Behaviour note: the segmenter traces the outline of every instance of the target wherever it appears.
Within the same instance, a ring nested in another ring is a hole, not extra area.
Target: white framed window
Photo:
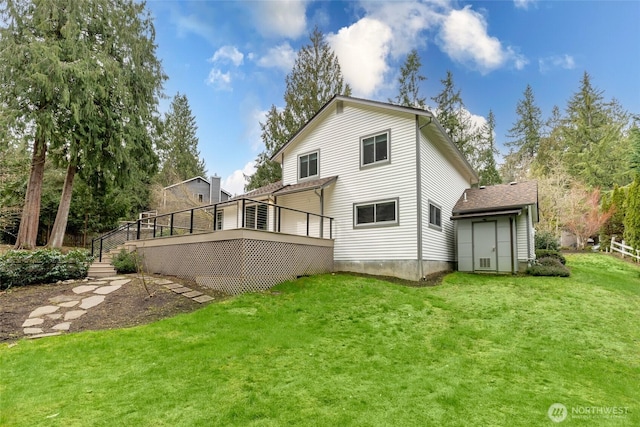
[[[371,202],[367,202],[354,204],[354,228],[369,227],[392,226],[399,224],[398,217],[398,207],[399,203],[397,198],[395,199],[391,199]]]
[[[429,201],[429,227],[439,230],[443,230],[442,229],[441,207],[433,202]]]
[[[246,206],[245,211],[245,228],[257,229],[262,230],[266,230],[268,221],[268,206],[263,204],[255,205]]]
[[[390,131],[389,130],[369,136],[361,138],[360,143],[360,166],[363,167],[380,164],[388,163],[390,160]]]
[[[223,226],[224,212],[222,211],[217,211],[216,214],[215,230],[223,230]]]
[[[319,176],[318,175],[318,167],[319,151],[314,152],[298,156],[298,179],[300,180]]]

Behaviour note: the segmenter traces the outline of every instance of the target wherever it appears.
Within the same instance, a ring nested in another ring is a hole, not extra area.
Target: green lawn
[[[563,425],[640,425],[640,268],[601,254],[568,255],[572,278],[495,277],[453,273],[439,287],[411,288],[372,279],[345,275],[320,275],[278,285],[273,292],[240,296],[190,314],[131,329],[73,334],[0,346],[0,425],[16,426],[57,425],[205,426],[218,425],[409,426],[413,425],[506,426],[555,425],[546,414],[551,403],[563,403],[570,413]],[[585,411],[618,412],[615,417]]]

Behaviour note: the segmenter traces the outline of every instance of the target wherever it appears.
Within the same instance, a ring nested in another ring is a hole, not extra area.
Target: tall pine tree
[[[344,82],[338,59],[324,38],[323,34],[316,28],[310,36],[310,44],[303,46],[298,53],[292,70],[285,78],[286,88],[284,95],[285,107],[280,111],[274,104],[270,109],[265,123],[261,123],[262,137],[266,149],[258,157],[256,161],[256,171],[249,179],[246,190],[258,188],[281,179],[281,166],[269,158],[276,152],[327,102],[335,95],[351,95],[350,86]]]
[[[198,150],[197,126],[186,96],[177,93],[173,99],[169,109],[165,116],[163,130],[160,147],[161,161],[159,180],[162,186],[166,186],[198,176],[206,176],[205,166]]]
[[[516,156],[516,161],[529,162],[536,156],[540,143],[543,122],[542,121],[540,108],[536,105],[533,90],[528,84],[523,94],[524,97],[518,103],[516,107],[517,120],[509,131],[508,137],[513,139],[505,144],[508,147],[512,148]]]
[[[436,96],[431,98],[436,104],[436,117],[445,130],[461,152],[475,169],[478,165],[478,149],[479,131],[472,123],[470,114],[466,109],[461,96],[461,92],[455,85],[452,72],[448,70],[445,79],[440,80],[443,86],[441,92]]]
[[[144,5],[131,0],[81,2],[60,0],[52,1],[30,1],[8,0],[1,11],[4,21],[0,28],[0,95],[16,126],[27,123],[34,128],[31,169],[16,247],[33,247],[36,242],[45,159],[49,151],[58,165],[66,167],[66,176],[50,244],[55,247],[61,245],[68,216],[75,174],[99,176],[102,186],[125,180],[135,164],[131,158],[154,159],[149,131],[157,124],[157,102],[165,78],[159,61],[155,55],[154,30],[151,16]],[[155,168],[153,160],[137,166]]]
[[[479,156],[479,166],[478,173],[480,178],[479,183],[481,185],[493,185],[501,183],[502,181],[500,174],[497,169],[495,158],[495,155],[499,153],[495,146],[495,140],[494,136],[495,130],[495,117],[491,109],[487,117],[487,121],[483,128],[484,146]]]
[[[400,70],[398,94],[395,99],[389,99],[389,102],[408,107],[426,108],[426,97],[420,97],[420,83],[426,80],[426,77],[420,74],[421,63],[419,55],[416,49],[413,49],[407,56],[403,65]]]

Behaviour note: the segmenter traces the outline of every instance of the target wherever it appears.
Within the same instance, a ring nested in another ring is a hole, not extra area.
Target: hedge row
[[[19,250],[11,250],[0,256],[0,289],[7,289],[13,286],[22,286],[40,283],[53,283],[60,280],[77,279],[86,277],[89,267],[94,259],[88,251],[79,249],[73,250],[65,254],[56,249],[41,249],[33,251]]]

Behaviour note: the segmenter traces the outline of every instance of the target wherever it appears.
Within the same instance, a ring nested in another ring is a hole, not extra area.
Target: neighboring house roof
[[[530,205],[537,205],[538,201],[537,181],[529,181],[527,182],[514,183],[467,189],[460,198],[452,210],[454,217],[464,214],[481,213],[488,215],[505,214],[505,211]]]
[[[429,134],[430,139],[437,140],[449,155],[457,159],[457,163],[467,171],[472,183],[478,183],[478,175],[435,117],[430,111],[424,109],[404,106],[341,95],[335,95],[310,119],[275,153],[271,156],[271,160],[280,162],[282,153],[297,141],[300,136],[317,121],[319,121],[324,112],[330,109],[330,106],[339,101],[342,101],[362,106],[374,107],[397,112],[401,112],[419,116],[430,119],[421,125],[420,128],[427,127],[427,130],[422,131]],[[433,126],[428,126],[427,125],[433,124]]]
[[[170,188],[175,187],[186,184],[187,183],[199,179],[205,182],[210,184],[208,180],[200,176],[197,176],[190,179],[186,180],[185,180],[181,182],[164,187],[165,190]]]
[[[281,181],[269,184],[237,197],[235,198],[257,198],[268,195],[279,196],[300,192],[321,189],[333,184],[338,178],[338,176],[331,176],[331,177],[316,179],[290,185],[283,186]]]
[[[166,190],[170,188],[180,186],[188,183],[192,181],[200,179],[201,180],[209,184],[210,186],[210,181],[200,176],[197,176],[190,179],[174,184],[167,186],[162,189]],[[233,197],[231,193],[221,188],[221,192],[225,194],[230,198]]]

